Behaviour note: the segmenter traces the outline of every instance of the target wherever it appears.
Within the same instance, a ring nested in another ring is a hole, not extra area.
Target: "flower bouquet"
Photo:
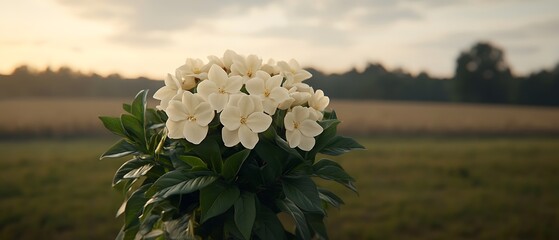
[[[124,113],[119,117],[100,117],[105,127],[122,138],[102,155],[100,159],[132,156],[117,170],[112,185],[124,193],[125,199],[116,216],[123,215],[124,224],[116,239],[309,239],[313,238],[328,239],[324,221],[328,206],[340,207],[343,200],[327,189],[318,187],[312,178],[319,178],[335,181],[356,192],[353,178],[337,163],[328,159],[315,160],[325,155],[334,156],[363,147],[351,138],[337,135],[336,129],[339,122],[333,110],[326,110],[330,99],[320,90],[316,90],[302,82],[312,76],[309,72],[301,68],[295,60],[275,62],[271,60],[264,64],[256,55],[242,56],[228,49],[222,57],[210,56],[207,63],[199,59],[187,59],[186,63],[177,69],[175,75],[167,74],[164,86],[152,96],[161,102],[155,109],[147,107],[147,90],[139,92],[131,104],[123,104]]]

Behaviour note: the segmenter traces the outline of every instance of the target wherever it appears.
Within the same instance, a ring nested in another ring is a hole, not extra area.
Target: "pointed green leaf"
[[[299,178],[284,178],[282,182],[283,189],[286,196],[288,198],[296,204],[297,206],[306,211],[317,212],[323,212],[320,199],[318,193],[317,187],[310,177],[301,177]]]
[[[132,114],[132,110],[130,109],[132,109],[130,104],[124,103],[122,106],[123,110],[124,110],[129,113]]]
[[[249,155],[251,151],[250,149],[245,149],[243,150],[238,152],[232,155],[226,159],[223,165],[222,174],[222,175],[225,179],[230,180],[234,179],[237,175],[242,165]]]
[[[182,155],[184,156],[178,156],[178,160],[179,159],[190,166],[194,168],[194,167],[198,167],[207,168],[207,164],[201,159],[195,156],[186,156]]]
[[[207,186],[200,190],[200,197],[201,219],[201,223],[202,223],[211,218],[221,214],[225,212],[232,207],[235,202],[239,197],[240,193],[239,189],[235,186],[230,186],[218,183]]]
[[[152,186],[146,193],[146,195],[151,196],[158,198],[166,198],[172,195],[179,194],[185,194],[193,192],[205,187],[209,185],[219,178],[213,174],[215,173],[208,171],[203,171],[191,172],[184,169],[178,169],[167,173],[161,176]]]
[[[254,231],[257,236],[261,239],[270,240],[285,240],[286,238],[283,227],[276,214],[266,207],[261,204],[257,211],[256,218],[254,225]]]
[[[337,132],[337,126],[340,122],[341,121],[335,119],[331,119],[329,120],[325,120],[319,121],[319,123],[323,128],[323,132],[315,138],[315,145],[311,151],[309,151],[306,158],[309,159],[314,159],[317,153],[327,146],[331,139],[335,137]]]
[[[316,176],[328,180],[332,180],[337,182],[345,186],[351,190],[357,193],[357,190],[353,183],[355,180],[345,172],[341,166],[337,163],[333,161],[326,159],[322,159],[314,165],[313,164],[313,169]]]
[[[141,90],[136,96],[132,103],[131,108],[131,112],[135,117],[143,122],[144,118],[145,110],[147,106],[147,98],[148,90]]]
[[[328,236],[325,224],[324,223],[324,215],[318,214],[305,214],[305,216],[308,225],[314,232],[316,234],[321,238],[318,239],[321,239],[328,240]]]
[[[121,117],[122,125],[130,137],[134,138],[134,140],[143,141],[144,141],[144,127],[142,123],[138,119],[131,115],[126,114],[122,114]]]
[[[288,198],[289,199],[279,200],[275,203],[281,210],[291,215],[295,221],[296,225],[296,229],[299,234],[298,235],[302,237],[302,239],[306,240],[310,240],[311,238],[310,232],[307,223],[304,213]]]
[[[140,176],[142,176],[153,167],[153,166],[150,161],[147,161],[142,159],[136,158],[134,158],[124,163],[117,171],[113,179],[113,186],[119,183],[122,179],[127,178],[136,178]]]
[[[138,152],[135,146],[123,139],[121,139],[107,150],[106,152],[101,155],[100,159],[109,158],[117,158],[126,156]]]
[[[99,118],[102,122],[105,127],[106,128],[113,133],[120,136],[125,137],[126,137],[126,135],[125,131],[122,126],[120,119],[121,118],[116,117],[100,116]]]
[[[244,238],[248,240],[250,238],[252,230],[256,216],[256,210],[255,199],[256,195],[253,193],[244,192],[237,200],[234,205],[234,215],[235,223]]]
[[[351,138],[341,136],[337,136],[330,140],[330,142],[319,152],[321,153],[329,155],[334,156],[340,155],[354,149],[364,149],[364,147]]]
[[[145,191],[149,188],[151,184],[146,184],[135,191],[129,198],[126,203],[124,214],[125,227],[124,229],[125,231],[130,228],[134,226],[139,225],[139,216],[141,215],[143,207],[145,203],[148,199],[144,195]]]
[[[220,173],[222,168],[222,164],[221,151],[218,144],[214,139],[207,138],[202,141],[199,145],[193,148],[193,150],[200,158],[204,159],[208,163],[210,163],[210,168],[217,173]]]
[[[326,189],[322,188],[318,188],[319,192],[319,195],[320,199],[339,209],[342,203],[343,204],[344,204],[343,200],[335,194],[332,192]]]

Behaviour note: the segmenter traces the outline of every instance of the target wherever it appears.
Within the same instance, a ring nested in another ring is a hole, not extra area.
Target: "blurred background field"
[[[401,137],[370,137],[358,139],[368,150],[354,152],[337,159],[346,170],[356,178],[359,196],[335,184],[328,184],[347,202],[339,210],[331,208],[327,222],[330,239],[559,239],[559,169],[559,139],[546,137]],[[0,164],[0,239],[113,239],[119,230],[122,219],[115,219],[114,215],[120,204],[121,194],[110,187],[112,175],[124,159],[101,161],[97,160],[100,153],[112,144],[113,138],[78,138],[65,140],[0,141],[0,151],[3,155]]]

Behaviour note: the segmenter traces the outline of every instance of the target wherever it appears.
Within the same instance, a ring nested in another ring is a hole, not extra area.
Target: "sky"
[[[118,1],[100,0],[0,0],[0,73],[8,74],[16,67],[24,64],[37,68],[68,66],[86,73],[95,72],[102,74],[117,73],[130,77],[144,76],[159,79],[172,72],[188,58],[200,58],[205,60],[208,55],[221,56],[228,48],[244,55],[255,54],[264,59],[287,60],[294,58],[304,66],[317,68],[328,73],[343,72],[353,68],[362,69],[369,63],[379,62],[389,69],[401,68],[412,73],[425,71],[434,76],[448,77],[453,75],[456,59],[461,51],[465,51],[479,41],[489,41],[505,50],[505,57],[515,74],[521,75],[545,68],[550,68],[559,63],[559,1],[555,0],[367,0],[190,0],[122,0]]]

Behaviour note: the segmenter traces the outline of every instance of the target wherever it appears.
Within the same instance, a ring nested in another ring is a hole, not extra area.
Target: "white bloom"
[[[170,101],[169,106],[166,110],[168,117],[166,124],[169,131],[168,136],[173,139],[185,138],[188,141],[195,144],[199,144],[206,136],[208,131],[208,125],[214,117],[215,113],[209,104],[203,100],[203,98],[186,90],[182,95],[181,101],[175,100]]]
[[[207,65],[210,67],[214,64],[218,65],[228,73],[232,72],[231,71],[231,66],[236,58],[237,60],[241,60],[245,59],[243,58],[235,52],[231,50],[226,50],[222,58],[218,58],[217,56],[208,56],[209,63]]]
[[[294,106],[300,106],[306,104],[311,97],[313,93],[314,93],[313,88],[306,84],[302,83],[296,83],[290,88],[288,92],[290,97],[291,98],[286,101],[282,102],[278,107],[279,109],[283,109],[284,110]]]
[[[323,129],[315,120],[311,120],[310,115],[310,109],[305,107],[297,106],[292,109],[292,111],[287,113],[284,119],[284,125],[286,129],[286,139],[289,144],[291,148],[299,147],[301,149],[305,151],[310,151],[314,147],[315,143],[314,137],[322,133]]]
[[[310,98],[308,101],[308,104],[311,109],[311,114],[314,114],[316,119],[321,121],[323,117],[323,113],[324,109],[328,106],[329,102],[329,97],[325,96],[323,91],[321,90],[317,90]]]
[[[246,149],[253,149],[259,140],[258,133],[265,131],[270,125],[272,121],[272,118],[258,109],[262,109],[261,102],[257,97],[248,95],[243,95],[236,98],[237,104],[233,105],[233,104],[227,106],[220,115],[220,120],[224,127],[222,129],[222,136],[225,146],[232,147],[240,142]]]
[[[165,110],[167,107],[170,100],[180,97],[182,93],[184,91],[181,87],[181,83],[174,77],[170,74],[167,74],[167,76],[165,79],[165,86],[164,86],[156,91],[153,96],[155,99],[160,100],[160,104],[156,107],[161,110]]]
[[[255,73],[261,68],[262,64],[262,60],[260,59],[255,55],[250,55],[245,59],[241,58],[233,59],[233,63],[231,67],[231,74],[234,75],[238,75],[243,77],[245,81],[249,79],[254,77]]]
[[[263,65],[262,64],[261,70],[262,70],[266,72],[272,76],[278,75],[280,73],[280,69],[277,65],[274,59],[269,59],[267,63]]]
[[[229,100],[229,95],[239,93],[241,88],[243,84],[243,79],[238,76],[234,76],[228,77],[226,72],[219,66],[214,64],[211,67],[208,74],[208,80],[203,81],[198,85],[197,90],[200,95],[209,102],[213,109],[219,112],[226,106]]]
[[[286,81],[284,85],[284,86],[289,88],[290,87],[297,83],[299,83],[312,77],[312,74],[311,74],[307,71],[301,68],[299,64],[296,60],[292,59],[288,63],[284,61],[282,61],[278,62],[278,67],[279,67],[282,74],[286,77]]]
[[[251,79],[246,82],[246,88],[248,92],[252,95],[260,97],[262,100],[263,107],[265,112],[271,115],[273,115],[278,107],[279,104],[289,99],[290,97],[287,89],[281,87],[281,85],[283,78],[282,76],[278,75],[272,77],[266,72],[260,70],[255,73],[256,77]]]
[[[204,64],[202,60],[200,59],[187,58],[185,64],[180,67],[176,69],[176,77],[180,80],[183,90],[189,90],[195,87],[198,82],[207,78],[207,69],[208,67]]]

